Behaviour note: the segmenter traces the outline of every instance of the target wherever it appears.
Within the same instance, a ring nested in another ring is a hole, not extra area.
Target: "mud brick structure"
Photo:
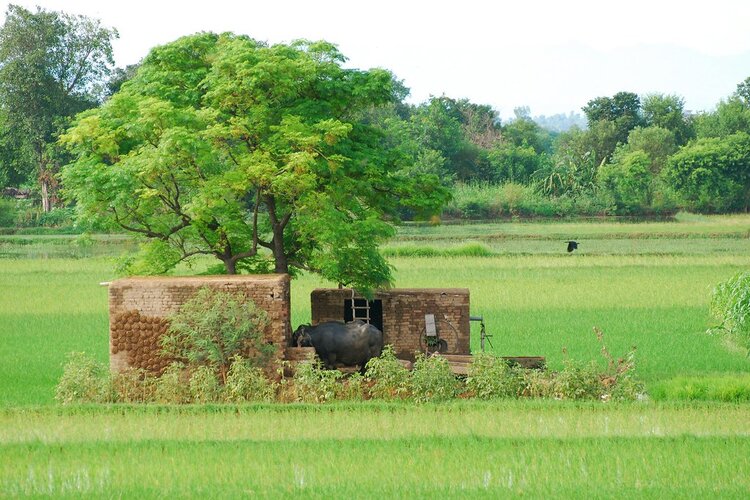
[[[402,359],[414,359],[415,352],[424,350],[426,324],[425,315],[433,314],[438,336],[447,342],[446,354],[470,354],[470,302],[468,289],[394,289],[378,292],[368,304],[365,298],[354,297],[355,309],[352,308],[352,289],[317,289],[312,292],[311,297],[312,325],[328,321],[348,321],[369,314],[372,323],[384,332],[384,343],[393,345],[396,355]],[[361,308],[369,304],[369,312]]]
[[[269,315],[270,324],[264,333],[266,341],[277,346],[277,357],[282,358],[290,337],[289,325],[290,311],[290,280],[288,275],[274,274],[275,275],[175,277],[141,277],[116,280],[109,285],[110,339],[110,364],[113,371],[121,371],[129,367],[140,368],[156,373],[162,372],[168,362],[159,355],[159,339],[169,327],[168,317],[175,312],[201,288],[207,286],[228,291],[241,292]]]

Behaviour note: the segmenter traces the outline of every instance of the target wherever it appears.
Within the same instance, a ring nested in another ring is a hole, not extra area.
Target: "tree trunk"
[[[226,270],[226,274],[230,275],[234,275],[237,274],[236,269],[236,261],[230,258],[225,260],[224,261],[225,266]]]
[[[273,252],[275,264],[275,273],[282,274],[288,274],[289,272],[288,260],[283,243],[283,228],[279,231],[274,227]]]
[[[41,199],[43,212],[47,213],[51,211],[51,206],[49,194],[49,183],[45,178],[41,177],[40,179],[40,183]]]

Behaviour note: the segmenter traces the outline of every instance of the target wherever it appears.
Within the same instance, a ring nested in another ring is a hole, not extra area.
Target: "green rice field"
[[[58,406],[52,398],[67,352],[83,350],[106,362],[108,346],[107,289],[98,283],[114,279],[113,256],[134,246],[120,236],[0,236],[0,496],[241,496],[370,497],[388,493],[402,497],[502,497],[524,495],[551,497],[592,496],[746,498],[750,489],[750,364],[746,351],[705,333],[715,322],[707,311],[713,286],[750,266],[750,216],[683,216],[672,222],[516,222],[404,227],[384,249],[395,269],[396,287],[469,287],[472,315],[483,315],[496,354],[546,356],[551,370],[560,367],[566,355],[579,360],[601,360],[593,326],[601,329],[610,352],[617,356],[636,346],[637,374],[646,384],[645,400],[627,404],[598,403],[574,404],[555,401],[456,401],[442,405],[368,402],[326,405],[204,406]],[[306,275],[292,282],[292,326],[309,320],[309,292],[316,287],[332,285]],[[580,250],[567,254],[565,241],[578,240]],[[179,273],[198,272],[210,262],[201,261]],[[479,350],[478,330],[473,332],[472,349]]]

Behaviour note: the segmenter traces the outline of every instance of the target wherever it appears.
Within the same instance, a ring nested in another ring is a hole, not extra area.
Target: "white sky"
[[[410,102],[422,102],[431,95],[445,95],[491,105],[504,117],[512,116],[513,107],[530,106],[532,115],[578,111],[589,99],[622,91],[675,93],[685,98],[687,110],[710,110],[750,74],[750,2],[721,0],[707,2],[644,0],[516,0],[512,2],[467,0],[418,2],[386,0],[366,2],[339,0],[201,0],[164,1],[152,0],[14,0],[16,4],[96,17],[119,30],[120,38],[115,45],[116,64],[122,66],[139,61],[152,47],[198,31],[231,31],[274,43],[300,38],[323,39],[337,44],[354,68],[384,67],[394,72],[411,90]],[[0,2],[3,20],[9,2]]]

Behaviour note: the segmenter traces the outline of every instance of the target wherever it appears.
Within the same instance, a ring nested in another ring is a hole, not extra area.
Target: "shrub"
[[[516,368],[520,375],[520,389],[518,394],[523,397],[534,398],[547,398],[552,397],[553,393],[554,374],[550,372],[539,370],[525,370]]]
[[[232,358],[237,355],[245,355],[247,360],[258,366],[265,365],[275,350],[274,346],[264,343],[263,332],[268,324],[267,314],[243,295],[214,289],[209,287],[203,287],[170,318],[170,329],[161,339],[163,354],[188,365],[205,365],[214,369],[220,376],[221,383],[225,385]]]
[[[151,375],[143,369],[130,368],[118,373],[112,374],[112,383],[116,402],[125,403],[144,403],[153,401],[156,382],[156,378]]]
[[[366,365],[365,379],[370,385],[369,390],[371,397],[382,399],[403,399],[409,396],[409,372],[399,361],[396,357],[392,345],[386,345],[383,350],[380,356],[369,360]]]
[[[55,390],[55,399],[62,404],[85,403],[100,403],[111,402],[113,398],[112,386],[109,369],[106,365],[81,352],[73,352],[68,355],[68,360],[64,366],[62,376]]]
[[[266,377],[261,369],[252,365],[249,361],[239,356],[235,356],[232,361],[224,388],[224,397],[228,402],[237,403],[260,401],[272,401],[275,393],[275,385]]]
[[[479,353],[474,356],[466,381],[467,388],[474,397],[486,400],[490,399],[516,397],[521,394],[523,382],[522,374],[519,370],[511,368],[505,360],[498,356],[487,353]]]
[[[594,362],[580,362],[570,359],[566,359],[562,370],[556,374],[553,380],[551,388],[551,396],[557,399],[571,399],[575,400],[584,399],[599,399],[604,393],[598,369]]]
[[[712,292],[710,310],[714,317],[721,321],[720,325],[708,331],[709,333],[720,332],[727,334],[732,341],[746,349],[750,348],[750,272],[745,271],[734,276],[728,280],[717,285]]]
[[[365,399],[365,380],[362,374],[358,372],[355,372],[344,379],[339,385],[336,398],[340,400],[345,400],[356,401]]]
[[[411,390],[413,397],[416,402],[427,402],[431,401],[438,402],[448,400],[454,398],[458,393],[458,383],[455,376],[451,370],[449,363],[445,358],[439,355],[426,356],[422,353],[418,353],[411,376]]]
[[[180,404],[189,402],[190,398],[190,393],[185,365],[179,362],[175,362],[170,364],[156,381],[155,385],[154,398],[154,402],[165,404]]]
[[[339,370],[326,370],[319,359],[315,358],[310,360],[303,361],[298,364],[293,379],[294,384],[298,401],[322,403],[335,399],[338,392],[339,379],[344,376]]]
[[[221,390],[216,374],[211,367],[204,365],[195,369],[190,376],[189,386],[190,398],[191,402],[201,404],[217,402],[220,398]]]

